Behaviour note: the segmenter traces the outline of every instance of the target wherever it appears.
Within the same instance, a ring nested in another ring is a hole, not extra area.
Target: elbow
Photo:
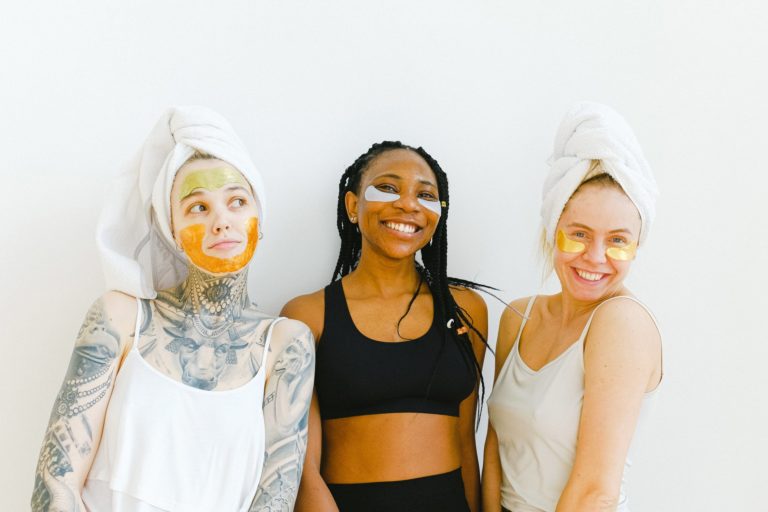
[[[617,509],[619,502],[619,494],[607,486],[599,484],[595,484],[582,487],[577,490],[567,490],[563,494],[557,508],[557,512],[579,512],[583,511],[604,512],[612,512]]]

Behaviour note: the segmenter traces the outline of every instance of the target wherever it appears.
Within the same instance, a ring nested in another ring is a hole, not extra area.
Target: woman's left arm
[[[647,311],[634,301],[624,299],[607,302],[595,315],[585,342],[584,354],[585,388],[574,465],[557,507],[556,512],[614,511],[618,505],[619,491],[626,457],[636,426],[644,393],[658,385],[661,373],[661,339],[655,324]]]
[[[252,512],[267,510],[292,510],[297,494],[306,452],[309,407],[312,396],[315,356],[313,335],[304,324],[296,320],[284,319],[274,326],[271,342],[271,350],[276,356],[268,358],[273,362],[266,385],[263,405],[266,441],[266,455],[259,485],[250,508]]]
[[[478,384],[470,396],[461,403],[459,414],[459,427],[461,458],[461,469],[466,498],[472,512],[480,512],[480,475],[475,436],[475,427],[478,396]],[[487,307],[484,301],[476,292],[466,289],[452,289],[453,295],[457,303],[468,315],[475,329],[487,340]],[[469,336],[471,340],[475,357],[482,369],[486,346],[475,331],[469,328]]]

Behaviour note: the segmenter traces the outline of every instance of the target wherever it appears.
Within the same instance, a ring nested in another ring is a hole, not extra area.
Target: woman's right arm
[[[501,512],[501,492],[502,470],[499,453],[498,438],[493,426],[489,422],[484,451],[484,459],[482,475],[482,500],[484,512]],[[498,378],[499,373],[510,352],[522,321],[519,315],[515,310],[521,312],[525,310],[528,299],[520,299],[510,304],[513,309],[506,308],[502,314],[498,331],[498,336],[495,351],[495,372],[494,383]]]
[[[32,511],[64,512],[85,511],[80,495],[85,480],[99,445],[107,406],[114,384],[115,378],[123,353],[133,329],[132,317],[136,315],[136,300],[118,292],[108,292],[91,306],[79,331],[64,381],[56,397],[38,461],[31,505]]]
[[[322,426],[317,395],[313,393],[309,416],[307,448],[300,486],[295,507],[295,512],[338,512],[338,508],[320,472],[321,464],[322,438]],[[322,334],[324,319],[324,290],[312,294],[298,297],[287,303],[283,308],[280,315],[302,321],[309,327],[317,344]]]

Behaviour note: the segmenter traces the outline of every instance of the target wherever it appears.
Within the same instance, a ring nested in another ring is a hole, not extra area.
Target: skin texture
[[[573,469],[557,506],[557,512],[598,511],[615,510],[626,456],[637,421],[643,395],[657,386],[661,378],[661,339],[653,320],[640,305],[630,299],[617,299],[606,304],[596,312],[585,340],[584,358],[585,390]],[[609,298],[632,295],[623,283],[630,269],[631,261],[615,260],[606,256],[606,247],[621,243],[622,236],[628,241],[636,240],[641,227],[637,209],[620,189],[596,185],[587,185],[580,189],[566,205],[558,225],[569,238],[585,241],[586,251],[571,254],[555,248],[554,265],[563,290],[560,294],[538,297],[520,341],[520,357],[531,369],[538,370],[564,352],[578,338],[595,308]],[[483,482],[484,511],[500,512],[501,469],[496,431],[489,425],[484,455]],[[501,317],[496,353],[496,376],[512,350],[522,319],[508,308]],[[513,301],[511,307],[519,311],[525,310],[529,298]],[[581,278],[578,272],[587,272],[600,279],[593,281]]]
[[[414,265],[414,255],[432,238],[439,216],[419,203],[419,199],[437,199],[435,175],[422,158],[410,151],[400,149],[385,152],[374,159],[361,177],[360,191],[371,185],[382,191],[398,194],[399,198],[393,202],[367,201],[362,194],[348,193],[346,197],[347,214],[357,220],[362,236],[362,253],[357,268],[341,280],[354,324],[364,335],[376,340],[395,343],[419,337],[429,329],[433,315],[432,297],[427,286],[421,286],[409,312],[397,327],[420,281]],[[460,417],[420,413],[396,413],[359,416],[321,421],[316,396],[311,406],[308,453],[296,511],[333,511],[338,509],[325,483],[346,483],[402,480],[452,471],[461,465],[468,501],[473,511],[479,510],[479,471],[475,449],[474,428],[477,394],[477,389],[460,404]],[[322,335],[324,318],[324,291],[320,291],[295,298],[284,307],[283,314],[303,321],[310,327],[316,340]],[[484,302],[476,293],[463,289],[453,289],[456,302],[469,313],[476,328],[485,336],[487,329],[487,310]],[[475,355],[481,362],[485,347],[480,340],[472,337]],[[413,226],[413,233],[404,233],[391,228],[396,224]]]
[[[212,273],[191,261],[188,278],[176,287],[158,292],[156,300],[142,302],[143,311],[139,347],[140,355],[159,372],[188,386],[214,393],[246,385],[259,371],[267,371],[263,409],[266,434],[266,457],[259,485],[250,510],[291,510],[297,493],[306,447],[308,412],[314,373],[314,341],[308,327],[294,320],[283,320],[274,326],[265,368],[261,368],[266,332],[275,319],[257,311],[247,295],[247,267],[233,273]],[[137,304],[134,298],[118,292],[108,292],[92,306],[78,336],[69,369],[55,403],[39,460],[32,500],[32,511],[85,511],[80,494],[100,441],[109,398],[122,363],[133,343]],[[230,180],[216,190],[195,189],[182,200],[172,200],[172,208],[175,236],[192,225],[204,225],[203,249],[222,259],[233,258],[248,250],[249,231],[256,214],[254,197],[240,180]],[[171,198],[179,197],[176,185],[190,173],[199,173],[229,165],[217,160],[207,159],[189,162],[179,170]],[[222,246],[207,249],[221,240],[229,240]]]

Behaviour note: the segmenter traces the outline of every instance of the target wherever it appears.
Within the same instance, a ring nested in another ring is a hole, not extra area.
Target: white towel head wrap
[[[108,192],[97,229],[97,243],[100,251],[107,288],[143,298],[154,298],[157,291],[179,284],[186,277],[187,260],[184,254],[176,250],[171,230],[170,194],[176,172],[196,151],[213,156],[230,164],[246,178],[252,187],[257,207],[260,227],[264,224],[265,202],[264,185],[244,145],[225,118],[208,108],[197,106],[172,107],[162,115],[136,156],[117,177]]]
[[[602,170],[616,180],[639,211],[641,222],[640,243],[644,242],[655,215],[655,201],[658,191],[652,172],[631,129],[623,118],[608,106],[591,102],[581,102],[571,108],[561,122],[556,135],[553,154],[549,160],[550,170],[543,188],[541,214],[547,245],[554,246],[555,230],[565,205],[585,178],[592,160],[600,160]]]

